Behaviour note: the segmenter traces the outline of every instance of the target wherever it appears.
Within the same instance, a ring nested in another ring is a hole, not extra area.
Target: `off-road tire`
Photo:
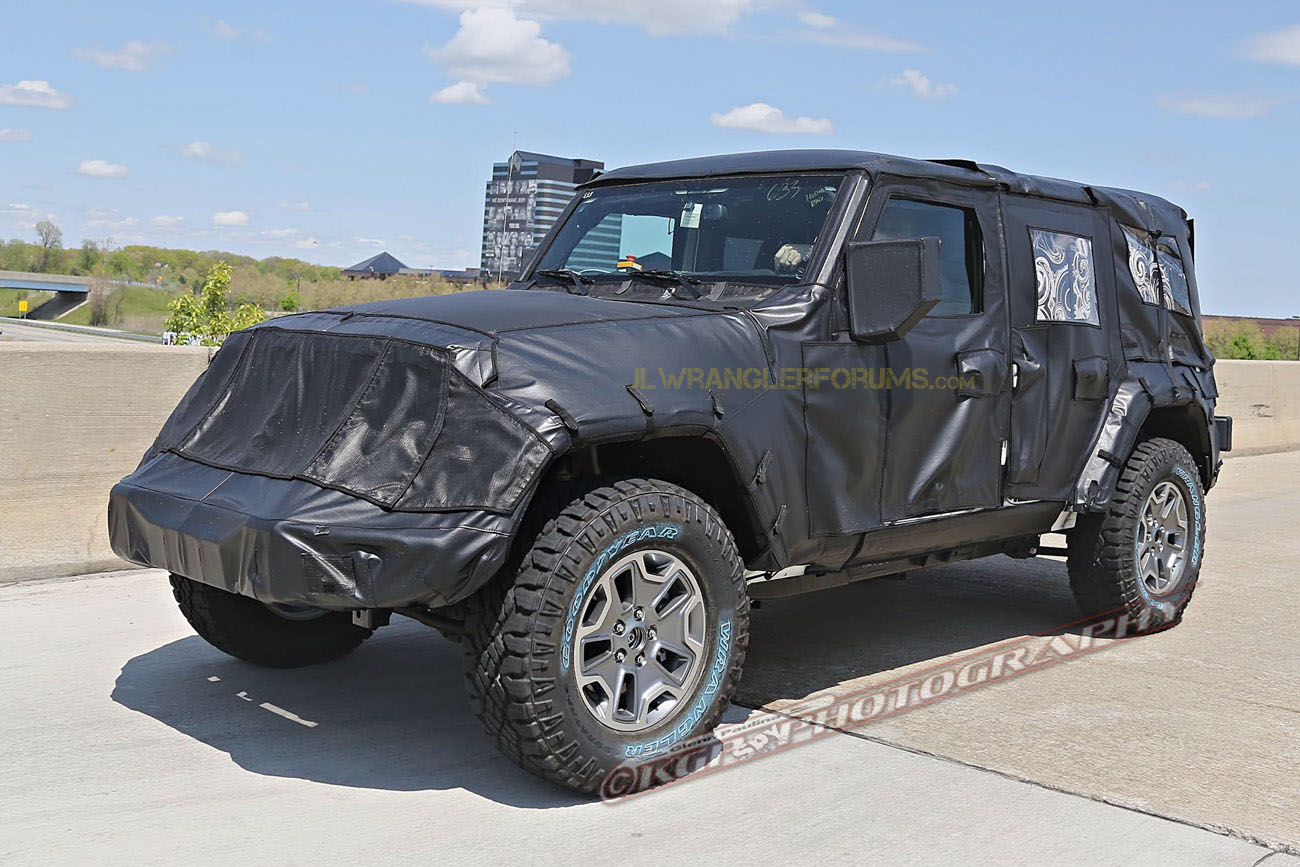
[[[1205,523],[1205,499],[1198,470],[1190,454],[1180,443],[1164,438],[1153,438],[1137,445],[1123,468],[1106,512],[1082,516],[1068,535],[1068,571],[1071,588],[1081,611],[1089,618],[1117,617],[1127,613],[1131,631],[1156,631],[1177,625],[1196,587],[1204,549]],[[1188,529],[1189,553],[1179,581],[1163,593],[1153,594],[1139,578],[1135,545],[1143,508],[1157,485],[1168,480],[1184,492],[1190,525]]]
[[[279,616],[257,600],[239,595],[173,574],[170,579],[174,595],[182,613],[197,633],[209,643],[226,654],[257,665],[276,668],[295,668],[334,660],[352,651],[374,632],[354,625],[348,612],[328,612],[311,620],[292,620]]]
[[[473,599],[467,639],[467,682],[472,704],[490,737],[504,754],[529,772],[585,793],[594,792],[614,769],[650,759],[713,729],[738,685],[748,640],[749,607],[742,565],[732,534],[712,507],[686,489],[661,481],[641,479],[598,479],[558,497],[540,492],[506,568]],[[643,731],[628,733],[604,727],[583,703],[565,647],[566,626],[616,552],[619,558],[640,550],[669,550],[695,567],[707,612],[706,668],[690,699],[674,708],[672,716]],[[670,527],[676,535],[637,538],[651,529]]]

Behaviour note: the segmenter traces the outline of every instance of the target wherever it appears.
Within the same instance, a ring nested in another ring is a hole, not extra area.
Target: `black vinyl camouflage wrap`
[[[964,161],[931,162],[850,151],[792,151],[687,160],[611,171],[590,182],[597,187],[664,179],[802,172],[844,174],[841,192],[802,281],[749,294],[729,286],[691,300],[657,285],[583,294],[560,282],[525,278],[510,288],[380,302],[279,318],[231,336],[174,411],[139,467],[112,490],[109,531],[118,555],[258,599],[344,609],[452,604],[469,596],[499,569],[538,484],[563,455],[616,444],[704,438],[719,454],[759,541],[749,567],[771,571],[800,563],[828,571],[1046,531],[1061,512],[1104,508],[1122,458],[1154,411],[1179,410],[1203,421],[1201,459],[1209,485],[1218,469],[1212,359],[1202,343],[1190,224],[1182,210],[1158,197],[1030,176]],[[846,325],[843,249],[853,240],[868,240],[890,196],[962,208],[979,227],[970,259],[981,263],[980,298],[970,315],[926,317],[899,340],[877,345],[854,342]]]

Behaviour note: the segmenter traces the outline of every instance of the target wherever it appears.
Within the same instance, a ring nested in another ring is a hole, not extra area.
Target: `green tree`
[[[230,287],[232,267],[223,261],[215,264],[210,271],[198,296],[186,292],[168,304],[169,315],[164,327],[167,331],[176,333],[178,343],[188,343],[194,338],[202,345],[219,345],[230,333],[263,321],[265,314],[258,306],[244,302],[231,312],[225,296]]]
[[[35,228],[40,244],[40,255],[37,270],[44,273],[51,263],[53,259],[57,258],[57,251],[62,250],[62,233],[58,226],[48,220],[44,220],[37,223]]]
[[[78,258],[78,266],[82,273],[87,275],[92,274],[96,265],[100,259],[100,252],[96,242],[90,239],[84,239],[80,248],[80,255]]]

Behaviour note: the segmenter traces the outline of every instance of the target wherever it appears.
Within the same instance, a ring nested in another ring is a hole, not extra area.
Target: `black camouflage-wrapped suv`
[[[471,698],[493,739],[524,768],[585,791],[622,763],[661,755],[714,726],[734,691],[746,652],[750,601],[994,553],[1031,556],[1046,532],[1067,533],[1070,583],[1086,616],[1119,611],[1149,630],[1176,624],[1196,584],[1204,552],[1205,500],[1231,439],[1231,419],[1216,417],[1213,360],[1202,341],[1191,222],[1181,209],[1155,196],[1030,176],[962,160],[923,161],[849,151],[794,151],[704,158],[615,170],[586,183],[510,289],[376,303],[284,317],[232,335],[177,408],[136,471],[114,487],[108,512],[113,546],[124,559],[169,570],[177,601],[197,632],[221,650],[257,664],[297,667],[348,653],[398,612],[465,642]]]

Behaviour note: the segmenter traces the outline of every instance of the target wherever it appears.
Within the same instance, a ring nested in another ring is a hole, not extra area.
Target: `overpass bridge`
[[[33,290],[54,293],[52,297],[29,312],[27,316],[32,319],[52,320],[64,315],[87,301],[94,282],[93,278],[76,276],[0,270],[0,288]]]

